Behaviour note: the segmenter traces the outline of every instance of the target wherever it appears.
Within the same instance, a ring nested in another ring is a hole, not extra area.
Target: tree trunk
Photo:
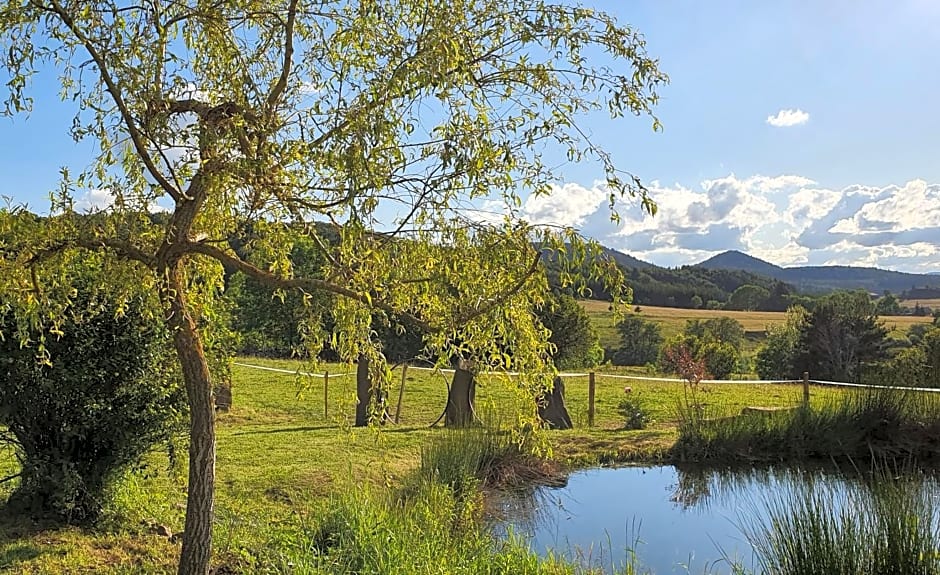
[[[449,392],[445,413],[445,427],[466,427],[474,422],[475,379],[470,363],[464,360],[460,360],[457,365]]]
[[[189,474],[185,527],[178,570],[178,575],[208,575],[211,557],[214,496],[215,455],[214,404],[210,374],[201,339],[196,330],[196,325],[185,300],[185,285],[181,263],[177,262],[170,267],[168,286],[170,296],[168,310],[168,320],[174,331],[174,343],[178,355],[187,392],[190,414]]]
[[[572,422],[566,407],[564,397],[564,384],[560,376],[556,376],[553,382],[553,386],[551,392],[544,395],[539,402],[538,409],[538,415],[544,421],[553,429],[569,429],[573,428]]]
[[[368,423],[372,394],[372,383],[370,375],[370,361],[365,355],[361,355],[358,359],[357,366],[356,380],[357,386],[357,401],[355,417],[355,427],[365,427]]]

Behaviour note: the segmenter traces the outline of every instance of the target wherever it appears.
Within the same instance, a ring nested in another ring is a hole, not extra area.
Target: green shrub
[[[618,410],[624,419],[624,428],[630,430],[637,430],[644,429],[653,421],[650,414],[637,397],[628,397],[621,400],[618,406]]]
[[[30,343],[44,341],[48,362],[38,362],[36,345],[23,346],[11,306],[6,305],[0,319],[0,422],[7,430],[4,438],[12,444],[21,465],[19,483],[7,504],[13,508],[32,515],[72,523],[92,522],[98,517],[114,479],[160,441],[169,438],[184,409],[185,399],[181,386],[171,383],[166,353],[168,337],[157,320],[147,318],[145,302],[137,298],[126,303],[121,313],[107,296],[82,288],[61,317],[61,334],[49,328],[29,331]]]

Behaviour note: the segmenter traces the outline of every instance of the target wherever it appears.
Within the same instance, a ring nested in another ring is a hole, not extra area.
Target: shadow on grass
[[[244,431],[231,434],[233,436],[260,435],[283,433],[298,433],[331,429],[339,429],[339,427],[335,425],[330,424],[328,425],[292,427],[249,431]]]
[[[25,543],[13,544],[5,549],[0,550],[0,570],[4,570],[13,567],[19,563],[29,561],[38,557],[41,555],[41,551],[33,545]]]

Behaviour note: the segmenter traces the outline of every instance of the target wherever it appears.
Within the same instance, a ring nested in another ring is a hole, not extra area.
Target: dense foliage
[[[716,379],[726,379],[737,370],[745,334],[743,327],[734,318],[718,317],[704,320],[687,320],[683,333],[667,340],[661,348],[658,362],[661,370],[668,373],[682,374],[684,368],[677,363],[677,358],[688,358],[701,363],[709,376]]]
[[[69,308],[62,311],[62,322],[56,330],[28,328],[29,345],[20,346],[23,325],[17,324],[10,301],[0,305],[0,422],[6,430],[2,439],[12,444],[21,465],[19,483],[8,504],[23,512],[73,523],[95,521],[116,478],[158,442],[169,439],[174,431],[179,431],[185,404],[182,388],[167,367],[168,336],[161,323],[147,317],[143,298],[136,298],[123,303],[121,308],[106,294],[86,285],[79,287]],[[40,359],[37,346],[41,343],[44,348]]]
[[[617,324],[617,330],[620,336],[620,346],[611,355],[611,362],[615,365],[643,365],[654,363],[657,359],[664,340],[658,323],[646,320],[636,315],[628,315]]]
[[[556,368],[560,370],[592,367],[598,365],[603,359],[604,351],[600,344],[597,332],[587,313],[572,296],[564,294],[554,294],[541,309],[537,310],[537,315],[544,327],[550,331],[551,354]]]
[[[875,313],[875,307],[866,291],[832,293],[818,301],[807,319],[800,336],[799,348],[795,362],[798,371],[808,371],[813,379],[855,382],[860,381],[866,373],[876,368],[878,363],[886,359],[885,350],[887,331]]]
[[[799,306],[794,306],[787,310],[786,321],[782,324],[768,326],[766,339],[763,345],[758,351],[755,359],[757,375],[762,379],[795,378],[800,377],[796,361],[801,336],[806,324],[808,313],[805,309]]]

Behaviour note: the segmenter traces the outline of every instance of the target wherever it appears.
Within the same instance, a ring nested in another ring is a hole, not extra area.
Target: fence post
[[[589,427],[594,427],[595,405],[595,372],[591,371],[589,374],[589,390],[588,423]]]
[[[328,418],[328,392],[329,374],[328,370],[324,370],[324,394],[323,398],[324,404],[324,419]]]
[[[810,397],[809,386],[809,372],[803,372],[803,406],[807,409],[809,406]]]
[[[399,395],[394,421],[397,425],[399,422],[400,412],[402,404],[404,388],[405,387],[406,375],[408,367],[408,363],[404,363],[402,367],[402,376],[400,390]]]

